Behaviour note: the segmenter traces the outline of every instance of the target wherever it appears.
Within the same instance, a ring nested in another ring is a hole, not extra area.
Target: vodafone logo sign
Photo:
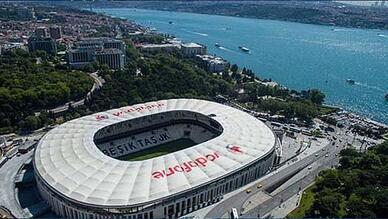
[[[220,156],[218,152],[212,152],[204,156],[199,156],[198,158],[186,161],[179,165],[176,165],[168,168],[164,170],[160,170],[154,171],[151,176],[155,179],[161,179],[175,174],[178,173],[186,172],[186,173],[190,172],[195,168],[203,168],[207,166],[210,162],[214,162],[215,160],[220,158]]]
[[[226,147],[229,152],[237,154],[239,153],[243,153],[242,148],[240,146],[229,144],[231,145],[227,145]]]
[[[102,121],[100,120],[108,119],[108,116],[106,115],[96,115],[95,118],[97,121]]]

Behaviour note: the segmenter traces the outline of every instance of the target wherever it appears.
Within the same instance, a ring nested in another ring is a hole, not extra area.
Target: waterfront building
[[[229,68],[230,63],[223,59],[222,58],[210,55],[196,55],[197,60],[199,60],[201,67],[202,67],[207,71],[213,73],[223,72],[225,69]]]
[[[55,55],[57,52],[56,42],[51,38],[47,37],[39,37],[33,36],[28,39],[28,48],[30,52],[34,52],[39,50],[44,51],[48,54]]]
[[[140,50],[146,52],[151,52],[162,51],[169,52],[178,51],[180,49],[180,45],[176,44],[167,43],[165,44],[145,44],[140,46]]]
[[[189,57],[194,57],[197,55],[203,55],[207,53],[207,47],[203,45],[196,43],[183,43],[185,44],[181,44],[181,50],[184,56]]]

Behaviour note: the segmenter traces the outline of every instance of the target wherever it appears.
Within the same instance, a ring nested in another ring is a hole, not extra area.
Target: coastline
[[[326,25],[338,27],[343,27],[388,30],[388,25],[384,19],[388,13],[388,10],[383,7],[379,10],[369,7],[347,4],[340,2],[322,2],[318,5],[310,2],[301,2],[295,3],[278,1],[270,2],[245,1],[241,2],[237,1],[219,1],[215,2],[209,1],[192,1],[188,2],[170,1],[166,4],[160,4],[160,1],[130,1],[126,2],[95,2],[87,7],[116,8],[133,8],[155,10],[177,12],[184,12],[211,15],[230,16],[235,17],[261,19],[265,19],[295,22],[306,24]],[[351,20],[358,20],[358,22],[354,22]]]
[[[382,122],[374,120],[373,119],[366,116],[362,115],[357,112],[346,109],[340,106],[335,105],[327,103],[323,103],[322,105],[326,107],[337,109],[341,112],[348,114],[352,114],[365,121],[365,122],[384,127],[388,128],[388,124],[386,124]],[[155,32],[159,34],[166,34],[166,33],[158,31],[154,31],[152,27],[141,24],[132,20],[131,19],[117,16],[111,15],[105,12],[102,13],[105,15],[114,18],[124,19],[130,21],[134,22],[138,25],[151,32]],[[283,85],[276,81],[274,82],[278,83],[281,86],[286,88],[289,89],[289,88]],[[189,13],[194,14],[196,13],[186,12],[181,12],[184,13]],[[307,24],[310,25],[319,25],[317,24]],[[91,10],[85,9],[81,9],[84,10],[89,11]],[[224,16],[222,15],[215,15],[218,16]],[[253,19],[258,19],[256,18],[250,18]],[[129,9],[131,8],[127,8],[125,9]],[[231,63],[230,61],[226,59],[228,61]],[[98,13],[94,11],[93,11],[93,12]],[[101,13],[101,12],[97,12],[99,13]],[[144,9],[147,10],[149,9]]]

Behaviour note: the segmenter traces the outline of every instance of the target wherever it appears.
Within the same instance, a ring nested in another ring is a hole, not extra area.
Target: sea
[[[170,34],[185,42],[197,42],[208,46],[208,53],[220,56],[239,66],[251,69],[261,78],[271,79],[291,89],[302,90],[317,88],[323,91],[326,95],[325,104],[333,105],[388,125],[388,102],[384,97],[388,92],[388,30],[360,29],[306,24],[280,21],[188,13],[127,8],[99,8],[92,11],[102,12],[112,16],[131,20],[154,29],[159,32]],[[251,52],[247,53],[240,50],[239,45],[249,48]],[[353,85],[347,82],[348,78],[355,81]],[[221,47],[215,47],[216,42]]]

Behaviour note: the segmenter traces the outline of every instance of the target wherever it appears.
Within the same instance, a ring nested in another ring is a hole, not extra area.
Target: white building
[[[176,44],[166,43],[164,44],[145,44],[140,46],[140,50],[142,51],[149,52],[153,52],[162,51],[169,52],[178,51],[180,49],[180,45]]]
[[[225,60],[219,57],[214,56],[210,55],[197,55],[196,57],[200,62],[203,68],[205,68],[208,72],[215,73],[222,72],[229,67],[230,63]]]
[[[197,55],[203,55],[207,53],[207,48],[206,46],[195,43],[185,43],[181,44],[181,50],[184,56],[189,57],[194,57]]]

